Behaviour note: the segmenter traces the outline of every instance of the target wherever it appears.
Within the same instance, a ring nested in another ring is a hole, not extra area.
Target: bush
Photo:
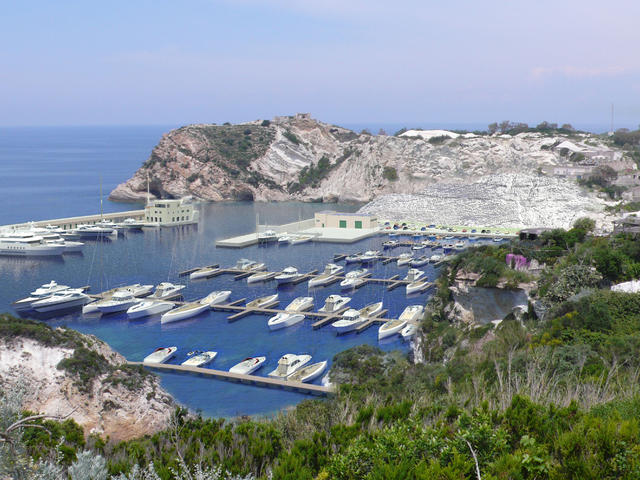
[[[429,144],[438,145],[442,144],[447,140],[451,138],[447,135],[443,135],[441,136],[437,136],[429,138],[428,140]]]
[[[285,138],[289,139],[288,140],[296,145],[300,145],[301,141],[300,140],[295,134],[288,130],[286,130],[283,134]]]
[[[389,181],[394,181],[398,180],[398,176],[397,171],[394,167],[385,166],[383,170],[383,178]]]

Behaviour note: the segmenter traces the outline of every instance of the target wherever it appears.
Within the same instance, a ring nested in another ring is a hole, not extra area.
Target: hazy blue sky
[[[339,123],[470,123],[509,119],[534,123],[544,119],[579,124],[608,124],[610,103],[616,104],[616,124],[637,126],[640,121],[640,1],[544,0],[527,1],[461,0],[384,1],[372,0],[186,0],[68,1],[35,0],[3,3],[0,19],[0,125],[169,124],[252,120],[297,112],[310,112],[318,119]]]

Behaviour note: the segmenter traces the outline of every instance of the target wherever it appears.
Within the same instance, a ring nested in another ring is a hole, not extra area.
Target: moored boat
[[[347,273],[344,280],[340,284],[341,288],[344,289],[356,288],[360,286],[366,282],[365,275],[369,274],[367,269],[358,269]]]
[[[286,312],[281,312],[268,319],[268,326],[270,330],[276,330],[284,328],[295,325],[300,322],[304,320],[305,315],[300,313]]]
[[[202,304],[199,302],[190,302],[167,312],[162,315],[161,320],[162,324],[174,322],[193,317],[202,313],[209,308],[209,304]]]
[[[403,280],[406,281],[411,282],[415,282],[424,277],[425,276],[425,272],[414,268],[410,268],[407,273]]]
[[[18,300],[12,303],[13,309],[19,312],[31,310],[33,303],[44,298],[52,295],[57,292],[68,290],[71,288],[66,285],[60,285],[52,280],[52,281],[39,287],[35,290],[27,297]]]
[[[364,318],[368,318],[374,316],[382,311],[383,306],[383,302],[377,302],[368,305],[359,310],[360,315]]]
[[[298,272],[297,268],[290,266],[283,269],[281,273],[275,276],[275,279],[278,284],[283,284],[290,283],[302,276],[302,274]]]
[[[119,290],[114,292],[110,299],[99,302],[97,308],[100,313],[105,314],[121,312],[126,311],[135,304],[139,303],[139,299],[133,296],[131,292],[127,290]]]
[[[293,312],[299,312],[308,310],[312,308],[314,303],[313,297],[303,296],[302,297],[298,297],[291,302],[285,309],[286,311]]]
[[[409,264],[413,267],[418,267],[423,266],[429,263],[429,259],[430,258],[425,255],[423,255],[416,259],[413,259]]]
[[[328,263],[325,267],[324,271],[319,275],[309,280],[308,287],[320,286],[325,285],[332,282],[336,279],[336,276],[344,270],[344,267],[332,263]]]
[[[328,361],[323,361],[314,364],[302,367],[287,377],[287,381],[296,382],[309,382],[315,379],[321,375],[326,369]]]
[[[407,341],[414,337],[417,332],[418,327],[414,324],[407,324],[400,332],[400,334],[404,341]]]
[[[193,280],[204,278],[206,278],[211,275],[217,272],[220,269],[217,267],[205,267],[197,270],[191,273],[189,276],[190,279]]]
[[[424,307],[421,305],[410,305],[405,308],[399,317],[399,320],[410,322],[414,322],[419,320],[422,316],[424,312]]]
[[[294,235],[296,236],[291,236],[290,244],[295,245],[309,242],[311,241],[313,237],[309,235]]]
[[[360,256],[360,261],[363,263],[370,263],[375,261],[378,260],[378,259],[380,255],[378,251],[370,250],[369,250]]]
[[[406,326],[407,322],[403,320],[398,319],[392,320],[386,322],[379,327],[378,334],[378,339],[380,340],[391,336],[399,332]]]
[[[166,312],[174,308],[175,304],[171,302],[155,300],[143,300],[130,307],[126,312],[129,319],[134,319],[161,314]]]
[[[359,311],[355,309],[350,309],[342,314],[342,318],[331,324],[335,330],[338,335],[346,333],[354,330],[361,325],[367,321],[367,319],[361,316]]]
[[[247,375],[252,373],[261,367],[266,361],[266,357],[262,356],[256,357],[249,357],[240,362],[229,369],[229,372],[234,373]]]
[[[193,355],[185,361],[180,364],[186,366],[199,367],[207,364],[212,362],[215,358],[217,356],[217,352],[213,351],[206,351],[202,352],[198,352]]]
[[[413,259],[413,255],[410,253],[403,253],[398,256],[397,261],[397,265],[399,266],[403,266],[409,264]]]
[[[177,347],[173,346],[171,347],[160,347],[155,350],[150,354],[144,358],[143,363],[164,363],[170,359],[174,355],[177,350]]]
[[[307,364],[312,359],[311,355],[301,354],[303,355],[289,354],[285,354],[279,359],[277,368],[268,374],[270,377],[286,378],[300,368]]]
[[[155,291],[148,297],[152,299],[163,300],[168,300],[176,298],[181,296],[180,291],[187,287],[184,285],[175,284],[168,282],[161,282],[155,289]]]
[[[69,309],[85,305],[91,301],[90,297],[83,293],[81,289],[69,289],[56,292],[50,296],[45,297],[32,303],[32,309],[40,313],[47,313],[56,311]]]
[[[277,294],[261,297],[253,300],[247,303],[245,307],[252,308],[265,308],[273,303],[278,301],[278,294]]]
[[[345,297],[338,295],[329,295],[326,299],[324,306],[319,309],[319,312],[330,313],[338,311],[351,301],[351,297]]]
[[[247,282],[248,284],[260,282],[268,280],[270,280],[273,276],[271,272],[261,271],[255,273],[248,277],[247,278]]]
[[[213,291],[199,301],[199,303],[209,306],[217,305],[222,303],[226,301],[231,295],[233,291]]]

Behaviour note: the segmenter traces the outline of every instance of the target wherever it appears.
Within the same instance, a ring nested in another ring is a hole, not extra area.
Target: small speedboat
[[[347,289],[356,288],[367,282],[366,281],[365,275],[367,275],[368,271],[367,269],[358,269],[347,273],[344,280],[339,284],[343,289]]]
[[[399,317],[399,320],[410,322],[414,322],[419,320],[422,316],[424,312],[424,307],[421,305],[410,305],[405,308]]]
[[[361,325],[367,321],[367,319],[361,316],[359,311],[355,309],[350,309],[343,313],[342,318],[331,324],[336,331],[338,335],[346,333],[354,330]]]
[[[440,262],[442,259],[443,258],[442,255],[434,254],[429,258],[429,262],[434,263]]]
[[[328,284],[334,281],[337,275],[343,271],[344,267],[332,263],[328,263],[321,274],[309,280],[308,286],[311,287],[320,286]]]
[[[211,275],[218,271],[220,269],[217,267],[205,267],[197,270],[191,273],[188,277],[192,280],[206,278]]]
[[[171,302],[154,300],[144,300],[130,307],[126,312],[129,319],[143,318],[143,317],[155,315],[164,313],[174,308],[175,304]]]
[[[410,263],[411,267],[418,267],[423,266],[429,263],[429,259],[430,258],[425,255],[423,255],[416,259],[413,259]]]
[[[326,369],[328,361],[324,361],[320,362],[300,368],[292,374],[286,378],[287,381],[296,382],[309,382],[315,379],[321,375]]]
[[[202,313],[209,308],[209,304],[202,304],[199,302],[191,302],[174,309],[167,312],[162,315],[161,320],[162,324],[174,322],[182,320],[193,317]]]
[[[413,255],[410,253],[403,253],[398,256],[397,260],[397,264],[398,266],[402,266],[410,263],[413,259]]]
[[[400,332],[400,334],[404,341],[408,341],[412,338],[414,337],[417,332],[418,328],[416,324],[407,324]]]
[[[251,269],[249,268],[256,264],[256,262],[245,258],[240,258],[237,262],[234,268],[240,270],[245,270],[247,271]]]
[[[253,300],[247,303],[245,307],[252,308],[266,308],[266,306],[278,301],[278,294],[261,297]]]
[[[205,297],[198,301],[202,304],[205,304],[209,306],[216,305],[220,304],[226,301],[231,295],[233,291],[213,291]]]
[[[150,298],[160,300],[169,300],[181,296],[180,291],[186,287],[185,285],[174,284],[169,282],[161,282],[156,288],[154,292],[148,297]]]
[[[392,320],[386,322],[379,327],[378,334],[378,339],[380,340],[388,337],[400,332],[406,325],[407,323],[406,321],[398,319]]]
[[[130,290],[119,290],[114,292],[110,299],[99,302],[97,306],[98,311],[102,314],[107,314],[121,312],[125,311],[139,302],[139,299],[133,296]]]
[[[306,364],[312,359],[311,355],[307,355],[285,354],[279,359],[277,368],[268,374],[269,376],[274,377],[285,378],[287,377]]]
[[[319,312],[326,313],[330,313],[338,311],[351,301],[351,297],[343,297],[339,295],[329,295],[326,299],[324,306],[319,309]]]
[[[415,282],[424,277],[425,276],[425,272],[414,268],[410,268],[407,273],[406,277],[402,280],[410,282]]]
[[[309,242],[311,241],[313,237],[308,235],[298,235],[294,236],[291,236],[290,244],[295,245]]]
[[[239,374],[243,374],[248,375],[255,371],[263,365],[266,361],[266,357],[262,356],[257,357],[249,357],[240,362],[229,369],[229,372]]]
[[[278,237],[278,245],[288,245],[291,241],[291,236],[285,234]]]
[[[174,355],[178,348],[174,346],[172,347],[162,347],[158,348],[153,352],[144,358],[143,363],[164,363],[170,359]]]
[[[383,306],[383,302],[378,302],[376,303],[370,304],[359,310],[360,315],[364,318],[368,318],[374,316],[380,312],[382,311]]]
[[[376,261],[379,258],[380,254],[378,251],[369,250],[360,256],[360,261],[363,263],[368,263]]]
[[[275,276],[275,279],[278,284],[284,284],[292,282],[298,278],[302,276],[302,274],[298,272],[297,268],[289,266],[283,269],[281,273]]]
[[[425,290],[431,285],[428,281],[424,280],[420,280],[409,283],[406,287],[406,291],[407,295]]]
[[[466,247],[465,243],[463,242],[458,242],[454,244],[454,250],[459,251],[463,251]]]
[[[502,241],[504,239],[501,237],[495,237],[492,239],[494,240],[492,241],[497,243]]]
[[[426,244],[422,243],[417,243],[419,244],[414,244],[412,247],[411,246],[412,250],[416,251],[425,249],[427,246]]]
[[[73,308],[85,305],[91,301],[91,298],[87,295],[83,293],[81,289],[70,289],[57,292],[52,295],[36,301],[32,303],[32,307],[36,312],[45,313]]]
[[[399,242],[395,240],[389,240],[384,242],[383,241],[382,245],[384,249],[389,249],[394,248],[398,246]]]
[[[292,326],[304,320],[305,315],[300,313],[286,312],[281,312],[276,315],[272,317],[268,320],[268,327],[272,330],[276,330],[287,327]]]
[[[260,271],[255,273],[247,278],[247,282],[248,284],[260,282],[268,280],[273,277],[271,272]]]
[[[200,352],[195,354],[183,362],[182,361],[181,365],[186,366],[199,367],[207,364],[213,361],[217,355],[217,352],[213,351],[206,351]]]
[[[345,263],[348,264],[355,263],[359,263],[363,260],[361,260],[361,255],[357,254],[352,254],[345,257]]]
[[[127,230],[141,230],[144,225],[144,222],[139,221],[133,218],[128,218],[118,225],[118,227]]]
[[[308,310],[312,308],[314,303],[313,297],[298,297],[292,301],[285,309],[286,311],[291,312],[300,312]]]
[[[277,233],[273,230],[266,230],[265,232],[259,233],[257,238],[259,243],[265,243],[276,242],[278,239]]]
[[[153,289],[153,285],[148,285],[134,284],[129,286],[120,288],[119,290],[126,290],[130,292],[134,297],[140,298],[145,297],[150,295]]]

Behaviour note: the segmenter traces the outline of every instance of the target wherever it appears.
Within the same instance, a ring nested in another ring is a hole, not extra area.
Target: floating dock
[[[226,371],[197,367],[180,365],[162,364],[156,364],[140,362],[127,362],[129,365],[140,366],[167,372],[188,373],[225,380],[238,383],[245,383],[263,387],[277,388],[294,391],[307,394],[325,396],[335,393],[332,387],[289,381],[284,379],[252,375],[239,374]]]

